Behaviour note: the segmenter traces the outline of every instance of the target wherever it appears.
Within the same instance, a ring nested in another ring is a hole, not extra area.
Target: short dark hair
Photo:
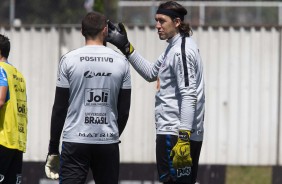
[[[0,53],[3,57],[8,58],[10,51],[10,43],[9,38],[1,34],[0,35]]]
[[[192,33],[192,29],[189,24],[189,23],[183,23],[184,17],[187,13],[187,10],[181,5],[175,1],[166,1],[168,2],[161,3],[158,8],[157,13],[160,10],[171,10],[176,13],[175,14],[174,16],[170,16],[172,20],[176,18],[180,18],[181,19],[181,23],[179,27],[179,32],[186,36],[191,36],[193,32]]]
[[[86,15],[83,19],[81,24],[82,34],[86,39],[92,38],[92,39],[96,37],[97,36],[99,32],[101,32],[107,24],[106,20],[107,21],[105,16],[97,12],[90,12],[86,14]]]

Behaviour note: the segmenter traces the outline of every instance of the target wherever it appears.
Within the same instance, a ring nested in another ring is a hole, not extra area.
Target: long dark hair
[[[179,4],[175,1],[166,1],[168,2],[161,3],[158,8],[159,9],[164,9],[171,10],[177,13],[177,14],[181,16],[177,18],[179,18],[181,19],[181,22],[179,28],[179,32],[185,36],[191,36],[193,33],[192,28],[191,28],[189,23],[183,23],[184,17],[187,13],[187,11],[183,6]],[[170,17],[173,19],[177,17]]]

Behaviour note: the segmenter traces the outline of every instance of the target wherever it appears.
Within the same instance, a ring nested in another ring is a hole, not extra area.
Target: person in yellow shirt
[[[5,36],[0,34],[0,184],[20,184],[21,182],[22,165],[23,159],[23,154],[26,150],[27,130],[27,108],[26,85],[25,80],[22,74],[13,66],[7,61],[10,51],[10,43],[9,38]]]

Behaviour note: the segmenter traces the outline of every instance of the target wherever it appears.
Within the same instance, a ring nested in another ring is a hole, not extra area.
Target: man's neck
[[[99,40],[86,40],[85,43],[85,45],[101,45],[102,47],[103,44],[104,43]]]
[[[4,57],[0,57],[0,62],[7,62],[7,59]]]

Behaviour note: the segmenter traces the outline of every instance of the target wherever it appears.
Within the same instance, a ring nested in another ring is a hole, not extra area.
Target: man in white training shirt
[[[47,177],[54,179],[59,178],[60,183],[64,184],[75,183],[85,184],[89,168],[92,170],[93,177],[96,184],[118,184],[119,168],[119,138],[125,127],[129,114],[130,105],[131,83],[129,64],[124,56],[111,49],[104,46],[105,41],[108,31],[106,17],[98,13],[91,12],[86,15],[82,21],[82,34],[85,38],[85,46],[67,53],[62,57],[59,65],[56,92],[51,121],[51,134],[47,159],[45,169]],[[62,131],[62,149],[60,159],[60,173],[58,173],[59,163],[59,144]]]
[[[192,31],[189,24],[184,23],[184,17],[187,13],[186,9],[175,1],[169,1],[160,4],[155,17],[157,31],[161,40],[167,40],[168,46],[164,52],[155,63],[148,62],[134,50],[127,38],[126,31],[122,23],[119,23],[119,29],[109,21],[109,32],[108,41],[118,47],[127,57],[130,63],[143,78],[150,82],[158,80],[158,90],[156,94],[155,113],[157,137],[156,142],[156,155],[159,178],[159,181],[168,184],[185,184],[196,183],[198,164],[203,138],[203,133],[205,95],[204,88],[203,65],[197,45],[191,37]]]

